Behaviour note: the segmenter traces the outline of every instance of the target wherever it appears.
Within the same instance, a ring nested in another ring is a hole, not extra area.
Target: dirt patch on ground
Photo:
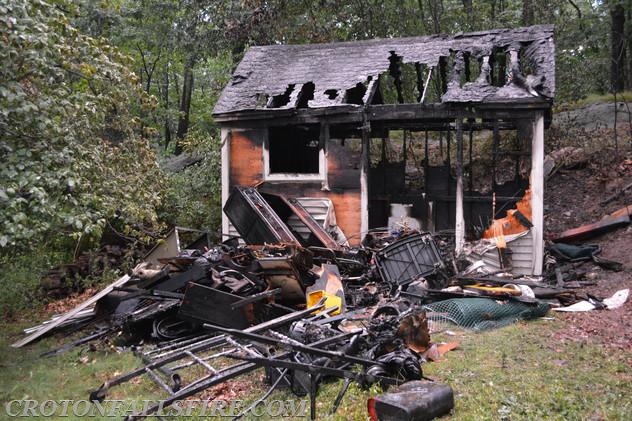
[[[577,169],[557,171],[547,182],[545,190],[545,220],[546,238],[553,238],[562,231],[598,221],[604,216],[632,203],[632,188],[615,200],[602,207],[601,202],[632,182],[632,153],[626,152],[616,154],[610,150],[603,150],[590,155],[587,165]],[[559,316],[565,323],[563,328],[558,332],[558,340],[570,340],[588,343],[602,344],[614,350],[632,350],[632,300],[628,300],[624,306],[618,309],[566,314]],[[601,246],[600,256],[623,264],[623,271],[617,272],[602,269],[591,263],[586,263],[580,268],[590,274],[595,284],[576,291],[578,295],[590,294],[600,298],[609,297],[618,290],[626,288],[632,289],[632,226],[627,226],[585,242]]]
[[[545,184],[545,229],[548,238],[553,237],[564,230],[576,227],[585,224],[596,222],[604,216],[632,203],[632,189],[629,189],[614,200],[604,206],[600,203],[621,190],[625,186],[632,183],[632,152],[626,152],[616,153],[612,150],[604,150],[583,157],[588,162],[580,168],[570,169],[559,169]]]
[[[265,379],[265,375],[262,370],[257,370],[259,371],[250,374],[250,375],[229,380],[215,386],[195,396],[195,399],[206,400],[211,401],[215,400],[228,401],[242,398],[245,396],[251,396],[259,391],[265,390],[266,384]]]

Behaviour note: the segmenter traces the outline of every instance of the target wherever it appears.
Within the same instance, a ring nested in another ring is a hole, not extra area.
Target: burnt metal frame
[[[358,373],[351,370],[284,360],[296,353],[301,346],[317,350],[322,347],[338,342],[351,336],[359,334],[359,332],[349,332],[314,342],[308,345],[290,342],[279,339],[270,341],[282,348],[290,348],[290,351],[284,351],[266,356],[240,344],[228,336],[226,340],[236,346],[230,350],[221,354],[232,359],[242,360],[243,361],[220,370],[208,369],[211,374],[201,378],[178,390],[171,390],[158,382],[171,395],[152,407],[147,408],[146,412],[129,415],[125,420],[137,420],[168,407],[175,402],[183,399],[215,385],[264,366],[276,368],[283,375],[287,374],[282,369],[298,370],[308,373],[310,377],[310,408],[311,420],[316,418],[315,406],[316,384],[317,375],[325,374],[353,380],[363,384],[377,382],[390,385],[401,383],[398,379],[384,376],[370,375],[362,372]],[[377,362],[366,360],[373,365]],[[242,352],[236,354],[235,349]]]
[[[99,401],[105,398],[109,388],[128,381],[145,373],[170,396],[143,412],[130,415],[127,419],[139,419],[165,408],[177,401],[186,398],[212,386],[264,366],[275,368],[280,374],[279,378],[260,400],[272,392],[289,370],[296,370],[306,373],[309,377],[310,415],[313,420],[316,416],[316,398],[317,382],[322,374],[346,379],[332,407],[332,413],[339,405],[351,380],[364,384],[368,384],[378,381],[386,385],[397,384],[401,381],[391,377],[367,374],[364,370],[354,371],[346,367],[357,364],[365,368],[375,365],[375,361],[323,348],[329,345],[360,334],[361,330],[344,333],[308,344],[302,343],[270,329],[300,319],[325,306],[322,300],[318,305],[302,311],[298,311],[241,331],[212,325],[204,326],[223,333],[221,336],[203,337],[198,341],[194,338],[169,342],[164,346],[146,353],[135,352],[147,364],[143,367],[104,383],[90,394],[90,399]],[[177,371],[196,364],[203,366],[209,373],[183,386],[181,378]],[[294,355],[303,355],[313,357],[326,357],[330,362],[340,364],[337,368],[304,362],[297,359],[287,360]],[[240,362],[221,369],[216,369],[207,362],[220,357],[242,360]],[[260,353],[252,342],[275,346],[280,351],[267,355]],[[210,355],[201,356],[196,353],[210,350],[229,343],[232,347]],[[171,387],[155,370],[159,371],[165,377],[174,383]],[[189,360],[168,368],[167,364],[181,360]],[[238,339],[249,341],[247,345],[239,344]],[[257,333],[266,330],[270,336],[264,336]]]
[[[160,354],[158,359],[154,359],[149,363],[137,369],[104,382],[101,386],[90,393],[90,400],[103,400],[110,388],[119,385],[139,376],[152,372],[156,369],[160,370],[168,364],[188,357],[188,353],[195,353],[205,351],[226,343],[226,335],[219,336],[214,336],[198,341],[194,339],[183,341],[182,345],[177,342],[169,344],[167,352]],[[301,311],[294,312],[248,328],[244,331],[256,332],[275,327],[281,326],[294,321],[299,320],[309,315],[313,312],[324,308],[324,301],[317,305]],[[174,386],[172,390],[179,388],[180,379],[178,377],[174,378],[172,371],[168,370],[163,373],[172,379]]]

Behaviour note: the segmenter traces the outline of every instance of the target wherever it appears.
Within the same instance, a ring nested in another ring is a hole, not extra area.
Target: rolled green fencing
[[[428,313],[428,319],[437,322],[449,321],[464,328],[479,331],[487,330],[502,327],[523,320],[531,319],[544,316],[549,311],[550,307],[548,303],[542,302],[531,304],[514,301],[499,301],[483,298],[455,298],[429,304],[424,307]]]

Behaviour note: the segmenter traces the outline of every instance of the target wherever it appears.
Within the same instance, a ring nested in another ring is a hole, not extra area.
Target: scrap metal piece
[[[78,312],[72,317],[61,323],[56,327],[60,329],[71,325],[87,323],[96,316],[94,305],[87,308]],[[58,319],[63,316],[63,314],[59,314],[51,317],[52,318],[43,322],[39,325],[23,329],[23,333],[27,335],[37,331],[43,327],[49,324],[54,322]]]
[[[277,338],[273,338],[259,334],[250,332],[237,330],[214,325],[205,325],[208,327],[235,337],[259,343],[271,345],[280,345],[291,349],[295,351],[311,354],[321,357],[326,357],[338,361],[342,361],[356,364],[360,364],[366,367],[369,367],[375,364],[375,361],[369,359],[346,354],[336,351],[331,351],[313,346],[302,344],[301,342],[285,337]],[[274,336],[282,336],[278,334]]]
[[[194,283],[190,283],[186,291],[178,312],[179,317],[185,319],[210,323],[242,329],[246,328],[251,324],[253,316],[249,310],[248,306],[237,309],[233,309],[234,305],[242,300],[242,297],[215,289],[210,287]]]
[[[275,288],[277,289],[267,290],[260,293],[254,294],[244,298],[236,302],[231,305],[231,309],[234,310],[248,304],[262,300],[268,298],[276,296],[282,292],[282,288]]]
[[[339,309],[331,314],[335,315],[346,312],[345,296],[340,274],[337,265],[322,264],[320,271],[320,278],[315,281],[314,285],[306,289],[308,307],[326,296],[325,308],[330,308],[337,305]]]
[[[263,270],[263,275],[270,289],[281,288],[281,297],[285,302],[292,303],[297,303],[304,302],[305,298],[305,288],[303,284],[301,274],[307,272],[312,266],[312,253],[308,250],[298,247],[289,246],[280,247],[251,248],[259,264]]]
[[[347,378],[346,377],[337,396],[333,404],[329,414],[332,415],[336,412],[338,408],[341,403],[343,398],[349,387],[351,383],[351,379]]]
[[[56,349],[50,350],[46,352],[41,354],[40,357],[49,357],[62,354],[68,351],[73,348],[91,341],[97,339],[101,338],[107,334],[110,333],[110,329],[104,328],[106,329],[98,329],[97,331],[90,334],[89,335],[72,342],[64,345]]]
[[[271,355],[265,356],[251,348],[241,345],[228,335],[223,338],[234,345],[229,353],[221,352],[213,356],[221,355],[232,359],[245,360],[219,370],[207,367],[209,374],[177,390],[173,390],[166,399],[161,400],[158,404],[146,409],[144,407],[142,412],[130,415],[126,419],[130,420],[143,418],[171,405],[175,402],[186,398],[208,388],[254,370],[260,367],[265,366],[306,371],[312,373],[319,373],[323,372],[327,374],[345,378],[351,378],[357,381],[363,381],[366,375],[348,370],[319,366],[313,364],[299,363],[286,360],[293,355],[292,351],[281,350]],[[342,334],[334,338],[329,338],[306,345],[317,349],[345,339],[350,335]],[[387,384],[398,384],[395,379],[386,377],[377,379]],[[184,351],[188,357],[193,356],[193,351]],[[96,398],[103,398],[99,394]]]
[[[161,281],[149,286],[145,284],[141,284],[143,288],[169,292],[173,292],[179,290],[184,287],[190,282],[200,282],[207,278],[210,265],[202,258],[200,258],[186,270],[180,271],[182,272],[171,273],[169,277]],[[197,265],[197,261],[203,262]]]
[[[104,382],[101,386],[90,393],[90,400],[101,400],[105,398],[109,389],[145,374],[150,370],[160,370],[169,364],[189,357],[189,353],[196,353],[208,350],[226,343],[226,335],[205,338],[179,341],[162,348],[159,354],[152,353],[152,361],[137,369]],[[284,325],[303,318],[309,315],[314,311],[323,308],[324,302],[313,307],[285,315],[244,329],[244,332],[260,332],[264,330]],[[232,367],[237,373],[229,372],[236,375],[242,372],[239,367]]]
[[[192,233],[198,236],[197,238],[189,244],[184,243],[185,249],[196,249],[200,250],[210,245],[207,232],[189,228],[181,227],[174,227],[171,231],[152,248],[145,256],[143,260],[145,262],[152,265],[160,265],[160,259],[171,258],[179,255],[182,250],[183,233]]]
[[[316,221],[296,198],[289,198],[279,194],[264,193],[263,196],[270,205],[281,218],[284,223],[290,227],[290,220],[293,215],[296,219],[293,224],[301,226],[296,228],[297,231],[304,231],[310,235],[305,239],[297,232],[297,238],[305,247],[309,246],[324,247],[334,250],[340,250],[339,245],[320,224]]]

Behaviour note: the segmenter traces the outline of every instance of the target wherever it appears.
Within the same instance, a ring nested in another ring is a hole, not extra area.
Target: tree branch
[[[580,9],[577,5],[573,0],[567,0],[576,11],[578,16],[579,23],[579,27],[582,32],[584,31],[584,27],[582,17],[583,19],[582,13]]]

